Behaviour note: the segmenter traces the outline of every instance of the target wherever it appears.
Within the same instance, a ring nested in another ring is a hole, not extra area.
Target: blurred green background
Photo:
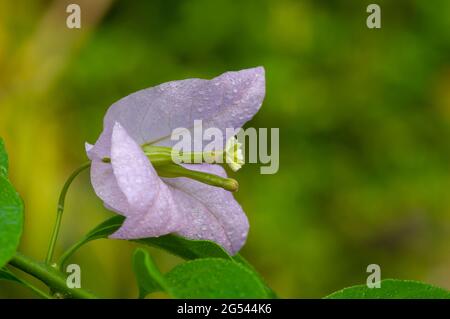
[[[450,18],[450,1],[376,1],[382,9],[382,29],[372,31],[366,27],[366,6],[373,1],[213,0],[181,1],[154,0],[148,1],[14,1],[0,0],[0,134],[5,140],[11,161],[11,178],[26,203],[26,222],[20,250],[35,258],[44,259],[54,221],[58,193],[69,173],[86,160],[84,141],[94,142],[102,129],[102,118],[107,108],[118,99],[138,90],[171,80],[195,77],[211,78],[225,71],[264,65],[267,77],[267,96],[262,108],[248,126],[280,128],[280,171],[274,175],[260,175],[258,165],[248,165],[234,175],[242,185],[236,196],[248,215],[251,226],[248,242],[242,252],[256,267],[281,297],[321,297],[343,287],[366,282],[366,265],[374,263],[381,265],[382,278],[416,279],[450,288]],[[87,245],[72,260],[82,266],[82,286],[107,297],[136,297],[137,289],[131,269],[131,256],[134,245],[124,241],[100,240]],[[109,215],[93,192],[85,172],[73,186],[69,194],[57,254]],[[65,28],[67,3],[81,4],[82,30]],[[13,284],[0,282],[0,297],[33,297],[27,291]],[[180,260],[161,251],[149,249],[163,271],[172,268]]]

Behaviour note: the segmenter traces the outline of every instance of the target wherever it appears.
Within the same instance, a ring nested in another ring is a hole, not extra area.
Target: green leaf
[[[84,242],[88,242],[93,240],[105,238],[107,237],[119,229],[125,219],[122,215],[116,215],[112,217],[101,223],[93,229],[88,233],[86,235],[84,239]]]
[[[23,203],[19,196],[5,176],[0,175],[0,267],[2,267],[10,260],[17,250],[22,232],[23,224]]]
[[[64,268],[65,264],[70,257],[81,247],[87,243],[94,240],[99,239],[106,238],[120,228],[125,218],[119,215],[115,215],[101,223],[84,236],[83,238],[68,249],[60,258],[58,262],[60,268]]]
[[[151,238],[147,238],[135,240],[135,242],[156,247],[167,251],[168,252],[185,259],[190,260],[200,258],[213,257],[218,258],[231,259],[227,252],[220,246],[212,241],[202,240],[190,240],[174,235],[170,234],[164,236]]]
[[[220,246],[212,241],[200,240],[190,240],[171,234],[159,237],[139,239],[132,241],[142,244],[159,248],[187,260],[193,260],[203,258],[218,258],[226,260],[232,263],[236,263],[241,268],[246,268],[247,272],[251,273],[253,277],[257,279],[264,288],[266,295],[275,298],[275,293],[268,287],[264,283],[263,279],[245,259],[239,255],[232,257]],[[60,267],[63,267],[68,258],[79,248],[83,245],[93,240],[107,237],[120,228],[124,220],[124,216],[116,215],[103,222],[92,230],[81,240],[64,253],[59,262]],[[141,296],[145,291],[144,287],[139,286]],[[139,275],[143,275],[140,271]],[[169,293],[166,288],[165,291]]]
[[[23,224],[23,204],[21,199],[7,178],[8,170],[8,158],[3,141],[0,137],[0,268],[4,266],[9,261],[16,251],[21,237]]]
[[[14,282],[22,285],[30,289],[35,293],[42,298],[47,299],[51,299],[52,297],[47,293],[42,291],[26,281],[18,277],[8,269],[6,268],[0,268],[0,280],[4,280]]]
[[[164,236],[152,238],[147,238],[134,240],[135,242],[159,248],[182,258],[190,260],[198,258],[213,257],[231,259],[231,258],[223,248],[212,241],[200,240],[190,240],[174,235],[170,234]],[[78,249],[85,244],[93,240],[105,238],[112,234],[120,228],[124,220],[124,216],[116,215],[103,222],[93,229],[78,242],[66,251],[60,259],[59,264],[64,265],[67,259]]]
[[[255,274],[259,279],[262,283],[263,281],[266,291],[267,295],[271,298],[278,298],[277,294],[267,285],[264,279],[257,271],[242,255],[238,254],[236,254],[236,255],[232,257],[235,262],[239,263]]]
[[[139,248],[134,252],[133,259],[133,269],[138,283],[139,291],[139,298],[144,298],[147,294],[158,291],[162,291],[171,292],[170,288],[167,284],[163,275],[155,264],[153,260],[148,253],[144,250]]]
[[[134,254],[133,259],[133,268],[138,282],[139,290],[139,297],[144,298],[147,294],[158,291],[163,291],[175,298],[189,299],[194,298],[266,298],[271,297],[267,292],[266,287],[255,274],[240,264],[233,261],[220,258],[208,258],[198,259],[180,264],[163,276],[159,270],[145,250],[137,249]]]
[[[190,298],[269,298],[264,285],[255,274],[240,264],[233,261],[220,258],[204,258],[190,261],[181,264],[177,266],[164,276],[165,277],[174,297],[183,299]]]
[[[324,298],[333,299],[450,299],[450,292],[444,289],[420,282],[416,281],[404,280],[387,279],[381,281],[381,288],[369,288],[365,285],[361,285],[345,288],[330,295]]]
[[[8,157],[3,140],[4,139],[0,138],[0,175],[7,176],[8,172]]]
[[[9,270],[6,268],[0,268],[0,280],[3,280],[15,282],[22,284],[22,281],[17,277]]]

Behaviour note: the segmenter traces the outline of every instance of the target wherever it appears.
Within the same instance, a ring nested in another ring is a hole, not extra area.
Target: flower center
[[[244,163],[241,145],[234,136],[227,141],[225,150],[218,151],[198,152],[181,152],[169,147],[161,146],[146,145],[142,147],[143,151],[150,161],[157,172],[159,176],[168,178],[185,177],[193,179],[209,185],[220,187],[230,191],[237,191],[239,186],[236,180],[200,171],[192,170],[186,168],[179,164],[196,164],[205,163],[214,164],[212,163],[221,164],[226,162],[233,171],[240,169]],[[102,158],[103,163],[111,163],[111,158]]]
[[[227,142],[224,150],[217,150],[201,152],[188,152],[178,151],[170,147],[146,145],[142,146],[144,152],[149,158],[154,166],[166,165],[171,163],[182,164],[182,163],[189,164],[198,164],[202,163],[219,164],[227,163],[230,168],[234,171],[239,170],[245,162],[242,150],[242,145],[235,137],[231,137]]]

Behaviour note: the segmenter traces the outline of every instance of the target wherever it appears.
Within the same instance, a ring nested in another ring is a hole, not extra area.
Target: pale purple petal
[[[161,182],[156,172],[140,147],[127,133],[123,127],[117,122],[113,129],[111,145],[111,164],[119,187],[127,199],[131,209],[137,213],[144,213],[154,200],[158,193]]]
[[[86,142],[85,144],[85,148],[86,152],[87,153],[89,158],[92,159],[90,155],[89,155],[91,150],[93,149],[94,145],[91,144]]]
[[[261,106],[265,93],[265,83],[264,68],[258,67],[234,72],[227,72],[211,80],[191,79],[169,82],[136,92],[116,102],[109,108],[104,121],[104,129],[92,152],[96,152],[100,157],[108,153],[110,137],[114,123],[119,122],[133,139],[139,144],[153,142],[158,145],[171,145],[175,144],[170,139],[173,129],[181,127],[192,129],[195,120],[203,120],[203,128],[216,127],[222,130],[225,139],[225,128],[231,128],[238,129],[255,115]]]
[[[193,239],[202,239],[214,241],[224,247],[229,253],[233,254],[237,253],[244,244],[246,240],[249,228],[248,220],[243,210],[231,193],[221,188],[207,185],[197,181],[186,178],[164,178],[165,182],[169,185],[180,210],[187,216],[187,223],[177,232],[182,236]],[[187,169],[202,171],[225,177],[226,175],[222,167],[217,165],[202,164],[200,165],[185,165]]]
[[[101,159],[106,157],[110,157],[111,147],[111,142],[112,132],[113,126],[109,126],[105,127],[100,136],[93,147],[87,146],[91,144],[86,143],[86,151],[88,156],[91,160],[94,158]]]
[[[93,145],[85,142],[85,148],[88,156],[91,161],[91,167],[90,171],[92,184],[95,192],[103,201],[106,208],[114,211],[122,215],[124,215],[130,211],[128,201],[118,186],[113,172],[112,165],[102,162],[102,157],[99,157],[97,153],[95,153]],[[108,157],[111,155],[107,154],[103,157]]]
[[[98,197],[102,199],[106,207],[122,215],[126,215],[130,211],[128,202],[126,198],[118,186],[116,179],[114,175],[113,170],[110,164],[103,163],[102,161],[97,159],[93,159],[91,163],[91,182],[93,186],[94,190]]]
[[[157,237],[178,231],[182,225],[186,224],[184,217],[178,210],[171,192],[163,182],[162,184],[157,198],[148,209],[147,214],[134,214],[126,218],[126,219],[120,229],[110,236],[110,238],[123,239],[133,239],[153,237]]]
[[[125,238],[127,239],[158,236],[172,232],[178,229],[183,217],[176,209],[171,192],[159,177],[150,162],[141,149],[120,124],[116,123],[113,129],[111,147],[111,163],[115,178],[120,189],[125,196],[129,205],[129,211],[125,214],[127,218],[123,225],[111,238]]]

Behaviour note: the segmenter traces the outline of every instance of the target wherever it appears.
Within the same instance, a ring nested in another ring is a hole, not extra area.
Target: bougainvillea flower
[[[226,128],[239,128],[256,114],[262,103],[265,93],[265,82],[264,69],[260,67],[251,69],[225,73],[211,80],[191,79],[170,82],[136,92],[114,103],[109,109],[104,119],[104,129],[95,145],[86,145],[88,156],[92,160],[91,179],[95,192],[103,201],[107,208],[127,217],[120,229],[111,236],[112,238],[131,239],[159,236],[172,233],[191,239],[201,239],[214,241],[226,249],[230,254],[235,254],[244,244],[248,233],[249,225],[247,217],[231,193],[221,188],[205,184],[185,177],[169,178],[160,177],[143,150],[143,145],[173,146],[175,142],[170,139],[173,129],[181,127],[191,129],[195,120],[202,120],[204,130],[210,127],[220,128],[224,133]],[[185,168],[226,177],[224,169],[218,164],[182,164]],[[109,158],[110,162],[105,162],[104,158]]]

